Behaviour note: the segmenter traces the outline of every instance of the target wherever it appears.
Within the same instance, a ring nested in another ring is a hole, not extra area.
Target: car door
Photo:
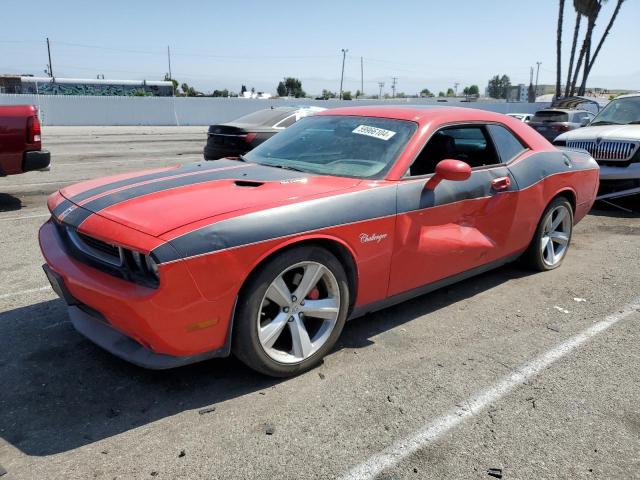
[[[503,125],[467,124],[443,127],[433,134],[398,186],[394,252],[391,262],[389,296],[398,294],[491,264],[503,258],[508,250],[509,238],[517,205],[515,180],[505,164],[527,148]],[[442,181],[433,191],[424,188],[439,161],[450,158],[465,161],[473,168],[470,178],[464,181]]]

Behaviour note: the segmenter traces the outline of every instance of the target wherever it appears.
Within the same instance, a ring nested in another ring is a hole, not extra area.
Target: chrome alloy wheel
[[[540,247],[544,263],[549,266],[553,266],[557,264],[562,260],[566,253],[570,239],[572,226],[571,221],[571,214],[565,205],[559,205],[548,213],[543,225]]]
[[[340,310],[340,290],[336,278],[328,268],[318,262],[306,261],[292,265],[278,275],[269,286],[262,300],[257,319],[258,336],[261,345],[267,355],[277,362],[290,364],[302,362],[321,348],[329,338],[337,322]]]

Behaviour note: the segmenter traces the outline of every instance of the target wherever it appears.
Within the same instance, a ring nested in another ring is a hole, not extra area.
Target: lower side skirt
[[[522,255],[523,251],[514,254],[489,263],[434,282],[387,298],[383,300],[360,306],[355,307],[348,318],[348,320],[354,319],[379,310],[390,307],[416,297],[432,292],[436,290],[489,271],[516,260]]]

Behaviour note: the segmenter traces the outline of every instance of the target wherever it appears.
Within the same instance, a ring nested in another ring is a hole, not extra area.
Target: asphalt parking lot
[[[576,227],[569,253],[561,269],[536,275],[514,264],[348,323],[336,350],[316,369],[294,379],[274,380],[252,372],[232,358],[214,360],[170,371],[146,371],[114,358],[77,334],[67,320],[65,306],[48,287],[37,242],[37,229],[47,218],[46,196],[66,184],[107,174],[200,160],[207,127],[45,127],[43,145],[52,152],[52,170],[0,179],[0,472],[7,470],[2,479],[85,478],[111,479],[348,478],[420,479],[640,478],[640,199],[626,200],[630,213],[601,204]]]

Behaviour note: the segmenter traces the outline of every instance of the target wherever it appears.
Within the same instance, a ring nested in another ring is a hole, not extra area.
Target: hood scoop
[[[245,180],[235,180],[234,183],[235,186],[249,188],[256,188],[261,186],[264,185],[264,182]]]

